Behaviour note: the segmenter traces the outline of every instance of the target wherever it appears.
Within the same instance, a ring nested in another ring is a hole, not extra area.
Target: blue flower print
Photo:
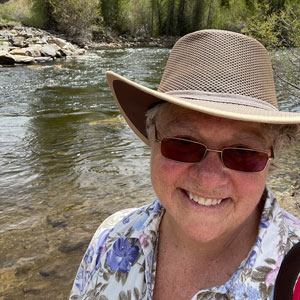
[[[89,277],[89,273],[88,272],[86,273],[81,266],[80,267],[77,273],[76,277],[76,281],[78,281],[75,285],[79,290],[81,294],[84,291],[87,281]]]
[[[257,256],[257,252],[254,250],[252,250],[249,256],[249,258],[245,266],[249,267],[253,267],[255,263]]]
[[[113,245],[113,249],[108,251],[106,263],[110,268],[114,272],[118,270],[122,273],[126,273],[130,271],[131,265],[132,264],[136,261],[139,253],[139,247],[137,246],[131,246],[129,241],[125,238],[121,237],[115,241]]]
[[[264,216],[262,216],[260,222],[259,227],[262,228],[266,228],[268,227],[270,223],[269,219]]]
[[[94,247],[92,246],[90,246],[87,250],[84,256],[84,261],[89,264],[91,263],[94,255]]]
[[[100,259],[103,251],[104,245],[105,242],[107,238],[110,231],[109,229],[105,229],[100,235],[98,240],[96,253],[97,255],[95,264],[95,268],[97,271],[100,267]]]
[[[134,223],[133,228],[134,230],[139,231],[144,228],[144,224],[148,218],[149,217],[147,213],[142,213],[144,214],[140,216],[137,222]]]
[[[130,222],[130,217],[129,216],[125,216],[122,221],[123,224],[126,224]]]
[[[238,299],[245,299],[254,300],[261,299],[261,296],[259,291],[250,286],[239,283],[234,285],[231,292],[231,296],[233,296],[237,298]]]
[[[247,299],[252,300],[254,300],[261,299],[261,295],[259,291],[250,286],[248,286],[247,285],[246,290]]]

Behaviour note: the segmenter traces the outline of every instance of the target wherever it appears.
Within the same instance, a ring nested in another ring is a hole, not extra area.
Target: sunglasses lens
[[[247,172],[257,172],[262,171],[265,167],[267,163],[268,159],[268,154],[263,152],[256,151],[243,149],[229,149],[223,149],[223,162],[226,167],[235,170]]]
[[[164,138],[161,142],[161,152],[164,157],[177,161],[191,163],[200,162],[202,159],[205,153],[206,149],[204,145],[185,140],[178,139],[172,138]]]

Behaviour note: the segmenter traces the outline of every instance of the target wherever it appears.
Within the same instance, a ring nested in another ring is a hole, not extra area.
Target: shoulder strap
[[[290,300],[294,299],[293,294],[296,281],[300,273],[300,242],[291,248],[291,249],[284,258],[279,270],[278,275],[275,282],[274,293],[274,300]],[[297,283],[297,287],[299,286]]]

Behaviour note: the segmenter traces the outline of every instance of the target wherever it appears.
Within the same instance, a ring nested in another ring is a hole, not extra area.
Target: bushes
[[[256,12],[252,17],[247,20],[247,24],[242,32],[257,39],[263,43],[268,49],[288,47],[300,47],[300,8],[299,3],[293,2],[289,2],[284,7],[279,10],[274,10],[269,3],[266,3],[261,5],[257,5]]]
[[[13,21],[17,21],[23,23],[27,23],[31,16],[30,4],[29,4],[27,0],[9,0],[11,1],[1,4],[0,5],[1,9],[0,10],[0,19],[5,20],[7,21],[5,22]]]
[[[295,99],[299,104],[300,92],[300,77],[299,73],[300,63],[300,10],[299,3],[291,1],[279,10],[275,10],[268,4],[261,5],[257,7],[257,14],[251,17],[248,21],[247,25],[243,30],[244,33],[257,39],[260,41],[269,49],[272,56],[273,64],[277,85],[280,89],[279,98],[285,99],[290,98]]]
[[[52,17],[55,22],[56,26],[58,30],[65,33],[70,37],[72,37],[75,42],[79,43],[83,43],[91,38],[90,28],[99,16],[98,0],[63,0],[65,1],[57,0],[48,0]]]
[[[50,6],[48,0],[28,0],[30,1],[31,9],[31,16],[28,22],[28,25],[31,26],[39,28],[44,28],[42,29],[49,27],[50,19],[51,21]]]

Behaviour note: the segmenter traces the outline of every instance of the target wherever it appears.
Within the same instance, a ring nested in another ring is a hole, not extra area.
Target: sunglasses
[[[196,163],[201,162],[209,151],[219,153],[223,166],[229,169],[245,172],[259,172],[265,169],[268,160],[274,158],[273,148],[271,148],[271,156],[266,152],[253,149],[234,147],[227,147],[221,150],[210,149],[205,145],[201,143],[181,138],[167,137],[159,139],[157,130],[155,125],[155,141],[161,143],[161,152],[164,157],[175,161],[189,163]]]

